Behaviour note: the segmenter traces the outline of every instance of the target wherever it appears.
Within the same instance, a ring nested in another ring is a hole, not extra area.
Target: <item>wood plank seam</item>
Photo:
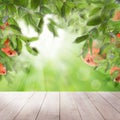
[[[38,116],[40,112],[44,102],[47,95],[47,93],[45,93],[42,103],[37,114],[35,118],[35,120],[37,120]]]
[[[18,112],[14,117],[13,120],[17,119],[16,118],[25,106],[27,103],[28,105],[28,103],[34,94],[33,92],[31,96],[30,94],[30,98],[29,96],[27,100]]]
[[[83,120],[82,117],[82,116],[78,108],[77,104],[74,99],[73,96],[74,95],[71,95],[71,99],[72,99],[74,104],[76,107],[79,114],[81,120]]]
[[[112,104],[99,93],[99,97],[100,95],[105,101],[111,105],[113,109],[114,109],[118,112],[120,113],[120,111],[117,110]]]
[[[111,93],[111,94],[118,98],[119,100],[120,98],[120,97],[119,97],[112,92]]]
[[[0,108],[0,112],[6,108],[12,101],[14,101],[17,96],[16,96],[11,100],[1,109]]]
[[[85,93],[85,94],[91,103],[92,105],[93,103],[93,105],[100,114],[104,120],[106,120],[101,112],[97,107],[91,100],[87,94],[89,93]]]
[[[71,94],[71,98],[75,107],[77,108],[80,118],[82,120],[82,116],[78,108],[77,104],[76,104],[74,99],[72,95]]]

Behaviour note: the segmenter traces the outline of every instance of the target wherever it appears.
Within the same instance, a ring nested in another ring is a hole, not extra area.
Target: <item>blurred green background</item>
[[[110,79],[109,73],[105,73],[104,70],[94,70],[94,67],[91,67],[87,65],[82,61],[80,56],[81,48],[82,44],[77,44],[73,43],[73,42],[77,35],[73,33],[73,34],[70,32],[66,32],[66,30],[58,30],[59,36],[59,37],[54,38],[51,32],[50,32],[44,27],[43,33],[39,36],[39,40],[38,41],[33,43],[32,46],[33,46],[37,47],[40,52],[41,53],[37,56],[33,56],[27,53],[25,49],[23,49],[23,51],[21,55],[15,58],[13,65],[13,67],[14,71],[8,71],[7,75],[1,77],[0,86],[0,91],[119,91],[120,89],[120,85],[115,83],[111,78]],[[32,31],[30,31],[25,33],[25,35],[37,35]],[[23,34],[25,30],[23,30]]]

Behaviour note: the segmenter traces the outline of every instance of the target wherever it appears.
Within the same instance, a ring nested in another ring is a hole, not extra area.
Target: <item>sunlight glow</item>
[[[40,52],[40,56],[41,56],[46,59],[52,59],[52,60],[57,58],[59,55],[60,51],[62,51],[64,44],[65,46],[64,36],[65,32],[63,30],[59,29],[58,30],[58,35],[59,35],[58,37],[54,37],[52,33],[49,31],[47,26],[49,22],[48,20],[51,16],[49,15],[45,17],[44,20],[43,32],[39,35],[39,40],[31,43],[31,46],[36,47]],[[31,26],[26,26],[26,25],[23,21],[19,21],[19,24],[22,30],[22,32],[25,36],[30,37],[34,37],[38,36],[38,35]]]

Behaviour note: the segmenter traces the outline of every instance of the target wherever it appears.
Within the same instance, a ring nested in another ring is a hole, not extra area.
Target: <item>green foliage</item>
[[[56,28],[56,24],[57,25],[53,20],[49,19],[50,21],[50,23],[48,25],[48,29],[52,32],[55,37],[58,36]]]
[[[92,26],[99,25],[102,21],[100,16],[95,16],[94,18],[90,19],[87,23],[88,26]]]
[[[38,33],[41,33],[42,31],[43,24],[44,22],[43,18],[40,18],[38,25]]]
[[[33,55],[38,55],[38,50],[36,48],[28,46],[30,45],[28,44],[26,44],[26,48],[30,54],[31,53]]]
[[[84,36],[79,36],[81,37],[76,38],[75,43],[79,43],[85,40],[90,36],[88,35],[82,35]]]
[[[100,52],[99,54],[106,53],[106,58],[103,62],[99,63],[104,65],[102,66],[105,66],[105,71],[109,70],[113,65],[120,66],[119,55],[120,57],[120,39],[116,38],[116,34],[120,32],[120,20],[118,21],[113,21],[112,17],[113,18],[115,11],[120,9],[120,5],[118,1],[114,0],[0,0],[0,48],[4,48],[4,44],[7,38],[9,38],[10,42],[10,46],[12,49],[17,51],[17,52],[19,56],[22,50],[24,44],[25,46],[26,44],[26,50],[33,55],[37,55],[38,53],[37,49],[35,48],[30,47],[30,43],[37,40],[37,37],[33,38],[30,38],[23,35],[19,26],[17,22],[18,19],[21,19],[25,21],[25,22],[28,26],[32,26],[35,30],[37,32],[40,34],[42,32],[44,23],[44,17],[48,14],[52,14],[53,16],[57,16],[57,17],[59,21],[57,24],[53,19],[49,19],[48,29],[56,37],[58,36],[57,31],[57,27],[66,28],[72,26],[73,31],[78,33],[79,34],[80,33],[79,37],[76,38],[74,42],[76,43],[80,43],[84,41],[84,44],[82,49],[83,57],[88,51],[89,47],[92,53],[92,44],[95,39],[99,42]],[[3,61],[7,59],[11,59],[1,51],[0,50],[1,60],[2,61]],[[112,39],[113,37],[116,41],[111,44],[110,40]],[[110,57],[113,56],[115,57]]]
[[[39,5],[40,7],[41,1],[42,0],[35,0],[37,1],[31,0],[31,8],[34,9],[36,9]]]
[[[14,4],[18,6],[27,7],[29,3],[29,0],[13,0]]]
[[[20,54],[22,50],[22,40],[21,42],[20,38],[16,37],[18,38],[16,38],[17,46],[16,50],[18,54]]]

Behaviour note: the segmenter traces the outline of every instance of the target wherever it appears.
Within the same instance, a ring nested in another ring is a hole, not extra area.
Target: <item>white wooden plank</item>
[[[29,100],[33,93],[23,92],[25,93],[19,92],[21,93],[18,92],[17,94],[19,95],[15,98],[17,99],[14,99],[11,103],[6,106],[8,107],[6,107],[1,111],[0,112],[0,119],[3,120],[10,120],[14,119],[14,118],[19,112],[28,100]]]
[[[87,93],[88,96],[91,101],[96,107],[104,117],[105,119],[106,120],[120,120],[120,113],[118,112],[107,102],[99,95],[98,94],[100,93]]]
[[[42,104],[45,97],[45,94],[47,93],[43,92],[36,92],[32,97],[28,103],[26,104],[22,110],[15,119],[16,120],[35,120],[36,117]]]
[[[102,93],[98,93],[109,103],[119,112],[120,112],[120,99],[109,92],[100,92]]]
[[[57,92],[48,92],[45,99],[40,111],[40,113],[38,115],[37,120],[59,120],[59,93]]]
[[[7,108],[7,105],[15,99],[16,96],[17,98],[17,93],[16,92],[12,93],[14,92],[2,92],[1,94],[0,92],[1,97],[0,95],[0,111],[2,111],[6,106]]]
[[[120,92],[111,92],[111,94],[112,94],[120,99]]]
[[[59,92],[48,92],[45,98],[45,93],[38,92],[33,94],[34,93],[26,92],[6,92],[0,94],[0,120],[68,120],[96,120],[120,120],[120,112],[119,114],[120,108],[120,103],[119,92],[115,92],[109,93],[108,92],[86,93],[77,92],[73,93],[66,93],[64,92],[60,93],[60,99],[59,96]]]
[[[71,97],[71,93],[61,92],[60,95],[60,120],[81,120],[81,117],[77,107],[73,100],[72,95]]]
[[[85,94],[86,93],[79,92],[75,92],[77,93],[73,93],[73,97],[77,105],[81,115],[82,119],[83,120],[104,120],[104,119],[99,112],[94,106],[91,102],[87,97]]]

